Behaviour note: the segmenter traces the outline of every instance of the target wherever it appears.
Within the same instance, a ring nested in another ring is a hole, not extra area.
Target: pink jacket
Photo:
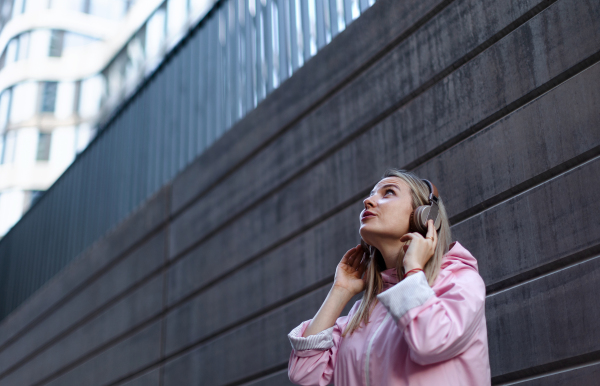
[[[433,386],[483,386],[491,384],[485,314],[485,285],[478,271],[476,259],[456,241],[443,259],[440,273],[433,286],[429,286],[423,273],[414,274],[399,283],[395,269],[383,270],[384,290],[378,297],[378,301],[372,312],[369,324],[342,338],[341,334],[358,308],[360,301],[356,302],[347,316],[338,318],[334,326],[318,334],[307,337],[301,337],[311,320],[303,322],[288,335],[293,348],[289,361],[288,372],[291,382],[301,385],[326,385],[333,383],[340,386],[384,386],[388,385]]]

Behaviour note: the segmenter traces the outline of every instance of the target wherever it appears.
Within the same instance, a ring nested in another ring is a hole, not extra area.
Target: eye
[[[392,189],[386,189],[385,194],[386,195],[388,195],[388,193],[395,194],[394,190]]]

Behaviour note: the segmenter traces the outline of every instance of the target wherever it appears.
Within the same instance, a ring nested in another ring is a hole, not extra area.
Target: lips
[[[368,211],[364,211],[366,212],[363,212],[361,219],[365,219],[368,218],[377,216],[372,212]]]

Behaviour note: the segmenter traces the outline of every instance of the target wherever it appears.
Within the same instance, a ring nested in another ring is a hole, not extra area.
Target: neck
[[[405,243],[394,240],[392,241],[384,241],[380,243],[376,247],[381,253],[386,265],[386,269],[396,268],[398,260],[400,259],[400,263],[402,263],[403,255],[403,247]]]

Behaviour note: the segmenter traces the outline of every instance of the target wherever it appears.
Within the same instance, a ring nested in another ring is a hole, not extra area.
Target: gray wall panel
[[[166,341],[167,355],[176,352],[190,343],[206,339],[223,329],[241,322],[278,304],[296,296],[304,290],[332,280],[335,268],[344,253],[359,242],[357,227],[361,203],[356,203],[345,210],[247,265],[242,269],[228,275],[190,300],[177,306],[166,316],[167,324]],[[180,280],[176,275],[170,275],[170,285]]]
[[[241,269],[229,274],[191,300],[178,307],[168,315],[167,352],[174,352],[191,342],[204,339],[225,326],[248,317],[299,292],[304,288],[332,278],[335,266],[345,251],[358,241],[357,221],[361,206],[360,201],[345,210]],[[499,276],[512,276],[522,273],[524,265],[543,266],[569,256],[574,249],[600,245],[597,233],[584,231],[595,225],[594,214],[600,211],[594,195],[595,188],[585,189],[574,181],[564,182],[560,178],[541,186],[453,227],[454,237],[466,245],[479,260],[482,275],[488,286],[497,283]],[[169,281],[169,295],[179,285],[185,286],[188,279],[183,272],[197,273],[213,261],[222,261],[209,251],[199,265],[182,269],[175,265]],[[580,202],[580,207],[576,214],[581,213],[569,227],[568,242],[560,243],[564,229],[548,226],[533,232],[538,223],[556,224],[573,208],[572,202]],[[464,143],[465,147],[480,148],[487,142],[502,147],[501,138],[509,138],[504,125],[493,125],[495,138],[491,140],[482,135],[473,143]],[[575,99],[567,92],[561,94],[562,88],[553,91],[566,97],[573,105],[577,105],[588,96],[584,94]],[[549,93],[531,105],[538,106],[554,101],[554,93]],[[516,112],[514,118],[531,116],[534,107]],[[526,133],[528,127],[507,120],[506,124]],[[530,237],[523,237],[522,233],[539,235],[533,244]],[[573,197],[564,202],[553,200],[552,197]],[[596,123],[586,125],[588,133],[594,131]],[[489,179],[477,185],[485,186],[494,182]],[[505,251],[503,260],[497,256],[498,251]],[[475,172],[466,178],[477,179]],[[582,74],[580,81],[589,80],[582,76],[594,73]],[[577,85],[576,78],[567,86]],[[216,310],[207,315],[206,309]],[[469,154],[469,150],[463,150],[461,154]],[[219,304],[228,304],[222,309]]]
[[[569,175],[569,185],[550,182],[547,187],[537,188],[515,199],[514,203],[500,205],[483,213],[481,217],[476,217],[456,226],[455,236],[463,240],[479,257],[481,270],[490,289],[498,289],[532,276],[587,256],[600,248],[598,231],[589,231],[597,228],[597,221],[592,214],[598,212],[598,204],[592,196],[583,192],[590,186],[589,176],[578,174]],[[508,260],[498,259],[496,251],[505,251],[507,256],[515,256]],[[510,234],[536,235],[533,237],[517,236],[505,237]],[[512,278],[511,274],[524,276]]]
[[[492,375],[497,381],[508,380],[528,375],[528,369],[550,364],[576,356],[597,353],[600,347],[600,310],[596,294],[600,288],[600,257],[587,261],[488,297],[486,301],[486,307]]]
[[[289,379],[287,369],[280,371],[275,373],[255,380],[248,383],[244,383],[243,386],[289,386],[293,385]]]
[[[459,83],[450,89],[444,84],[433,89],[354,141],[275,193],[262,199],[260,205],[252,208],[215,234],[210,236],[175,265],[181,272],[181,276],[190,275],[194,277],[177,282],[184,288],[178,290],[182,295],[202,286],[243,261],[291,235],[329,211],[358,195],[365,195],[386,167],[410,165],[421,154],[427,151],[424,147],[434,148],[443,144],[435,141],[445,139],[436,125],[423,125],[416,117],[426,116],[428,103],[432,100],[447,104],[449,100],[462,110],[457,111],[451,108],[441,110],[452,116],[468,116],[490,108],[487,104],[497,92],[493,91],[504,85],[507,78],[501,78],[498,83],[477,90],[489,98],[473,93],[471,85]],[[250,186],[255,186],[257,195],[261,194],[260,187],[270,186],[264,179],[278,166],[276,160],[292,158],[283,155],[296,147],[290,144],[273,148],[273,152],[263,155],[270,163],[248,164],[249,171],[240,172],[240,181],[238,186],[233,178],[228,190],[228,200],[223,203],[219,198],[223,194],[219,188],[215,190],[177,219],[173,226],[172,240],[189,235],[198,236],[198,229],[215,228],[215,223],[227,219],[226,214],[236,209],[235,205],[243,206],[245,195],[251,192]],[[203,260],[204,251],[214,251],[228,258],[226,262],[196,273],[195,264],[212,266],[212,262]],[[495,65],[466,67],[456,77],[483,77],[483,73],[497,69]],[[458,118],[442,129],[465,130],[464,123]],[[596,137],[593,124],[588,127],[586,136],[577,146],[587,146],[586,139]],[[324,176],[353,176],[338,181],[327,177],[320,177],[319,172]],[[312,211],[304,212],[296,211],[300,207],[310,207]],[[556,136],[561,134],[561,126],[555,128]],[[230,203],[235,204],[233,209],[222,207]],[[397,131],[398,127],[406,128],[407,133]],[[213,221],[208,221],[211,211],[215,216]],[[483,53],[499,57],[490,50]],[[422,130],[430,131],[430,135],[426,138]],[[457,184],[456,190],[460,190],[465,184]],[[191,288],[185,288],[185,283],[193,283]],[[511,43],[509,40],[505,47],[508,52]],[[495,100],[494,104],[501,107],[501,101]],[[577,153],[572,151],[565,161]],[[532,133],[530,138],[535,141],[536,133]],[[363,163],[362,159],[370,159],[370,163]],[[234,189],[242,185],[245,189]],[[182,236],[184,224],[186,233]],[[197,229],[193,234],[189,229]],[[196,258],[203,263],[195,263]],[[178,296],[174,293],[170,300]]]
[[[159,356],[160,336],[160,323],[156,322],[144,328],[110,348],[91,358],[82,364],[48,383],[49,386],[74,386],[87,385],[92,386],[109,384],[143,368],[150,363],[157,360]]]
[[[311,318],[319,307],[329,290],[329,285],[312,293],[266,315],[254,320],[171,361],[165,364],[165,373],[164,386],[200,384],[223,385],[235,382],[286,362],[289,356],[291,348],[286,334],[301,321]]]
[[[600,367],[597,362],[593,364],[566,370],[557,373],[541,376],[513,384],[520,386],[569,386],[573,385],[584,386],[593,386],[597,385],[600,374]]]
[[[134,379],[127,381],[123,383],[118,383],[119,386],[160,386],[159,373],[159,369],[155,369],[148,372]]]
[[[46,313],[51,312],[54,307],[75,294],[83,286],[89,285],[97,273],[107,267],[111,262],[157,227],[166,220],[167,198],[169,190],[167,186],[159,192],[144,206],[144,210],[135,213],[106,236],[95,244],[82,256],[43,288],[29,301],[21,306],[18,313],[14,314],[2,321],[0,339],[0,350],[4,350],[6,344],[22,331],[26,330],[47,317]]]
[[[0,353],[0,375],[5,375],[5,371],[32,354],[37,355],[39,348],[44,346],[58,337],[71,332],[73,328],[116,299],[125,291],[129,289],[161,266],[163,262],[164,252],[165,233],[161,232],[149,240],[142,246],[125,258],[119,261],[100,277],[88,283],[87,287],[78,291],[55,311],[45,318],[43,322],[28,330],[26,335],[11,346],[5,347]],[[117,319],[112,325],[117,326],[119,322],[130,319]],[[85,267],[92,270],[97,267]],[[139,317],[135,315],[131,317]]]
[[[37,384],[53,377],[61,373],[63,369],[73,366],[105,345],[129,332],[142,323],[155,316],[161,311],[162,276],[155,276],[150,280],[132,291],[82,325],[69,331],[50,347],[29,358],[26,366],[21,367],[1,380],[0,384],[27,385]]]
[[[500,215],[506,195],[518,193],[537,184],[539,180],[546,179],[600,154],[600,116],[591,108],[600,102],[597,84],[600,79],[600,65],[595,65],[517,112],[453,148],[429,164],[423,165],[418,171],[440,182],[439,188],[448,198],[450,213],[476,207],[480,212],[485,206],[498,205],[486,211],[482,217],[468,219],[455,226],[457,232],[454,236],[464,240],[477,249],[481,260],[481,268],[489,288],[501,286],[516,275],[532,273],[546,265],[598,245],[598,233],[586,231],[596,223],[594,216],[600,209],[592,196],[578,190],[588,190],[596,181],[583,182],[568,188],[564,187],[553,193],[540,193],[531,199],[533,192],[527,191],[522,195],[522,203],[511,211],[511,215]],[[509,264],[502,263],[493,257],[494,251],[509,250],[520,258]],[[537,235],[532,239],[507,239],[501,236],[516,226],[521,232]],[[468,162],[472,166],[463,172],[447,173]],[[490,197],[498,197],[496,201],[481,205]]]
[[[236,214],[245,209],[247,203],[254,203],[264,192],[277,187],[296,171],[301,170],[316,160],[335,149],[337,143],[361,130],[366,123],[375,119],[388,108],[407,97],[438,71],[450,65],[494,33],[502,29],[515,19],[501,19],[489,34],[481,33],[471,35],[473,31],[465,27],[461,19],[450,17],[462,10],[448,7],[439,17],[445,16],[455,23],[430,21],[433,27],[420,30],[338,94],[333,96],[296,126],[274,141],[257,156],[226,180],[219,183],[242,184],[246,189],[233,191],[239,197],[230,197],[227,203],[232,205],[232,209],[226,209],[226,213]],[[470,66],[463,71],[477,71],[479,74],[467,74],[472,78],[479,76],[491,84],[474,88],[481,94],[470,104],[454,99],[466,109],[477,108],[482,114],[481,119],[505,105],[507,99],[517,99],[541,84],[519,82],[519,88],[509,83],[511,76],[518,82],[523,72],[536,71],[536,68],[522,68],[521,63],[531,63],[533,51],[525,49],[523,58],[505,63],[505,56],[513,53],[514,41],[502,41],[496,49],[500,52],[485,52],[481,55],[489,58],[487,63]],[[230,219],[222,215],[223,208],[215,203],[212,199],[220,200],[218,189],[214,189],[175,220],[170,244],[171,256],[177,255],[213,230],[219,223]],[[549,15],[541,14],[548,19],[539,21],[535,19],[511,35],[516,41],[523,29],[535,28],[537,33],[545,34],[544,26],[556,16],[560,21],[556,28],[575,29],[578,24],[571,25],[569,12],[577,12],[576,7],[572,9],[567,3],[564,9],[553,9]],[[439,36],[443,27],[459,31],[461,27],[466,31],[452,35],[458,37],[446,45],[436,44],[433,37]],[[568,57],[573,65],[583,58],[574,57],[567,48],[561,53],[565,58],[560,64],[548,63],[558,74],[568,68]],[[485,13],[486,6],[478,2],[463,4],[465,11]],[[467,98],[473,91],[473,83],[452,85],[465,93]],[[444,115],[456,115],[456,110],[440,110],[435,118],[444,119]],[[444,140],[460,133],[455,132],[444,138],[441,134],[436,136],[436,145],[442,145]],[[591,43],[587,56],[599,50],[600,46],[597,42]],[[500,68],[507,73],[504,78],[489,77]],[[428,66],[431,57],[439,57],[439,64]],[[416,157],[424,155],[428,149],[418,148]],[[422,57],[424,62],[411,66],[410,62]],[[505,3],[494,2],[488,6],[505,7]],[[550,49],[560,49],[559,39]],[[546,75],[552,74],[545,66],[541,71]],[[490,105],[477,106],[478,102],[483,100]],[[441,122],[429,128],[440,130]],[[377,89],[375,97],[366,91]],[[457,126],[451,128],[464,130],[468,127]],[[465,115],[473,120],[475,112]],[[582,6],[578,11],[582,13],[587,10]],[[423,51],[415,53],[414,46]],[[296,157],[286,156],[292,151]],[[459,73],[454,79],[463,79]],[[262,172],[249,173],[248,169]],[[478,36],[467,40],[465,36]],[[556,39],[562,38],[559,30]],[[416,73],[412,71],[415,67],[420,70]],[[590,31],[597,26],[591,24]],[[551,41],[555,36],[547,36]]]

